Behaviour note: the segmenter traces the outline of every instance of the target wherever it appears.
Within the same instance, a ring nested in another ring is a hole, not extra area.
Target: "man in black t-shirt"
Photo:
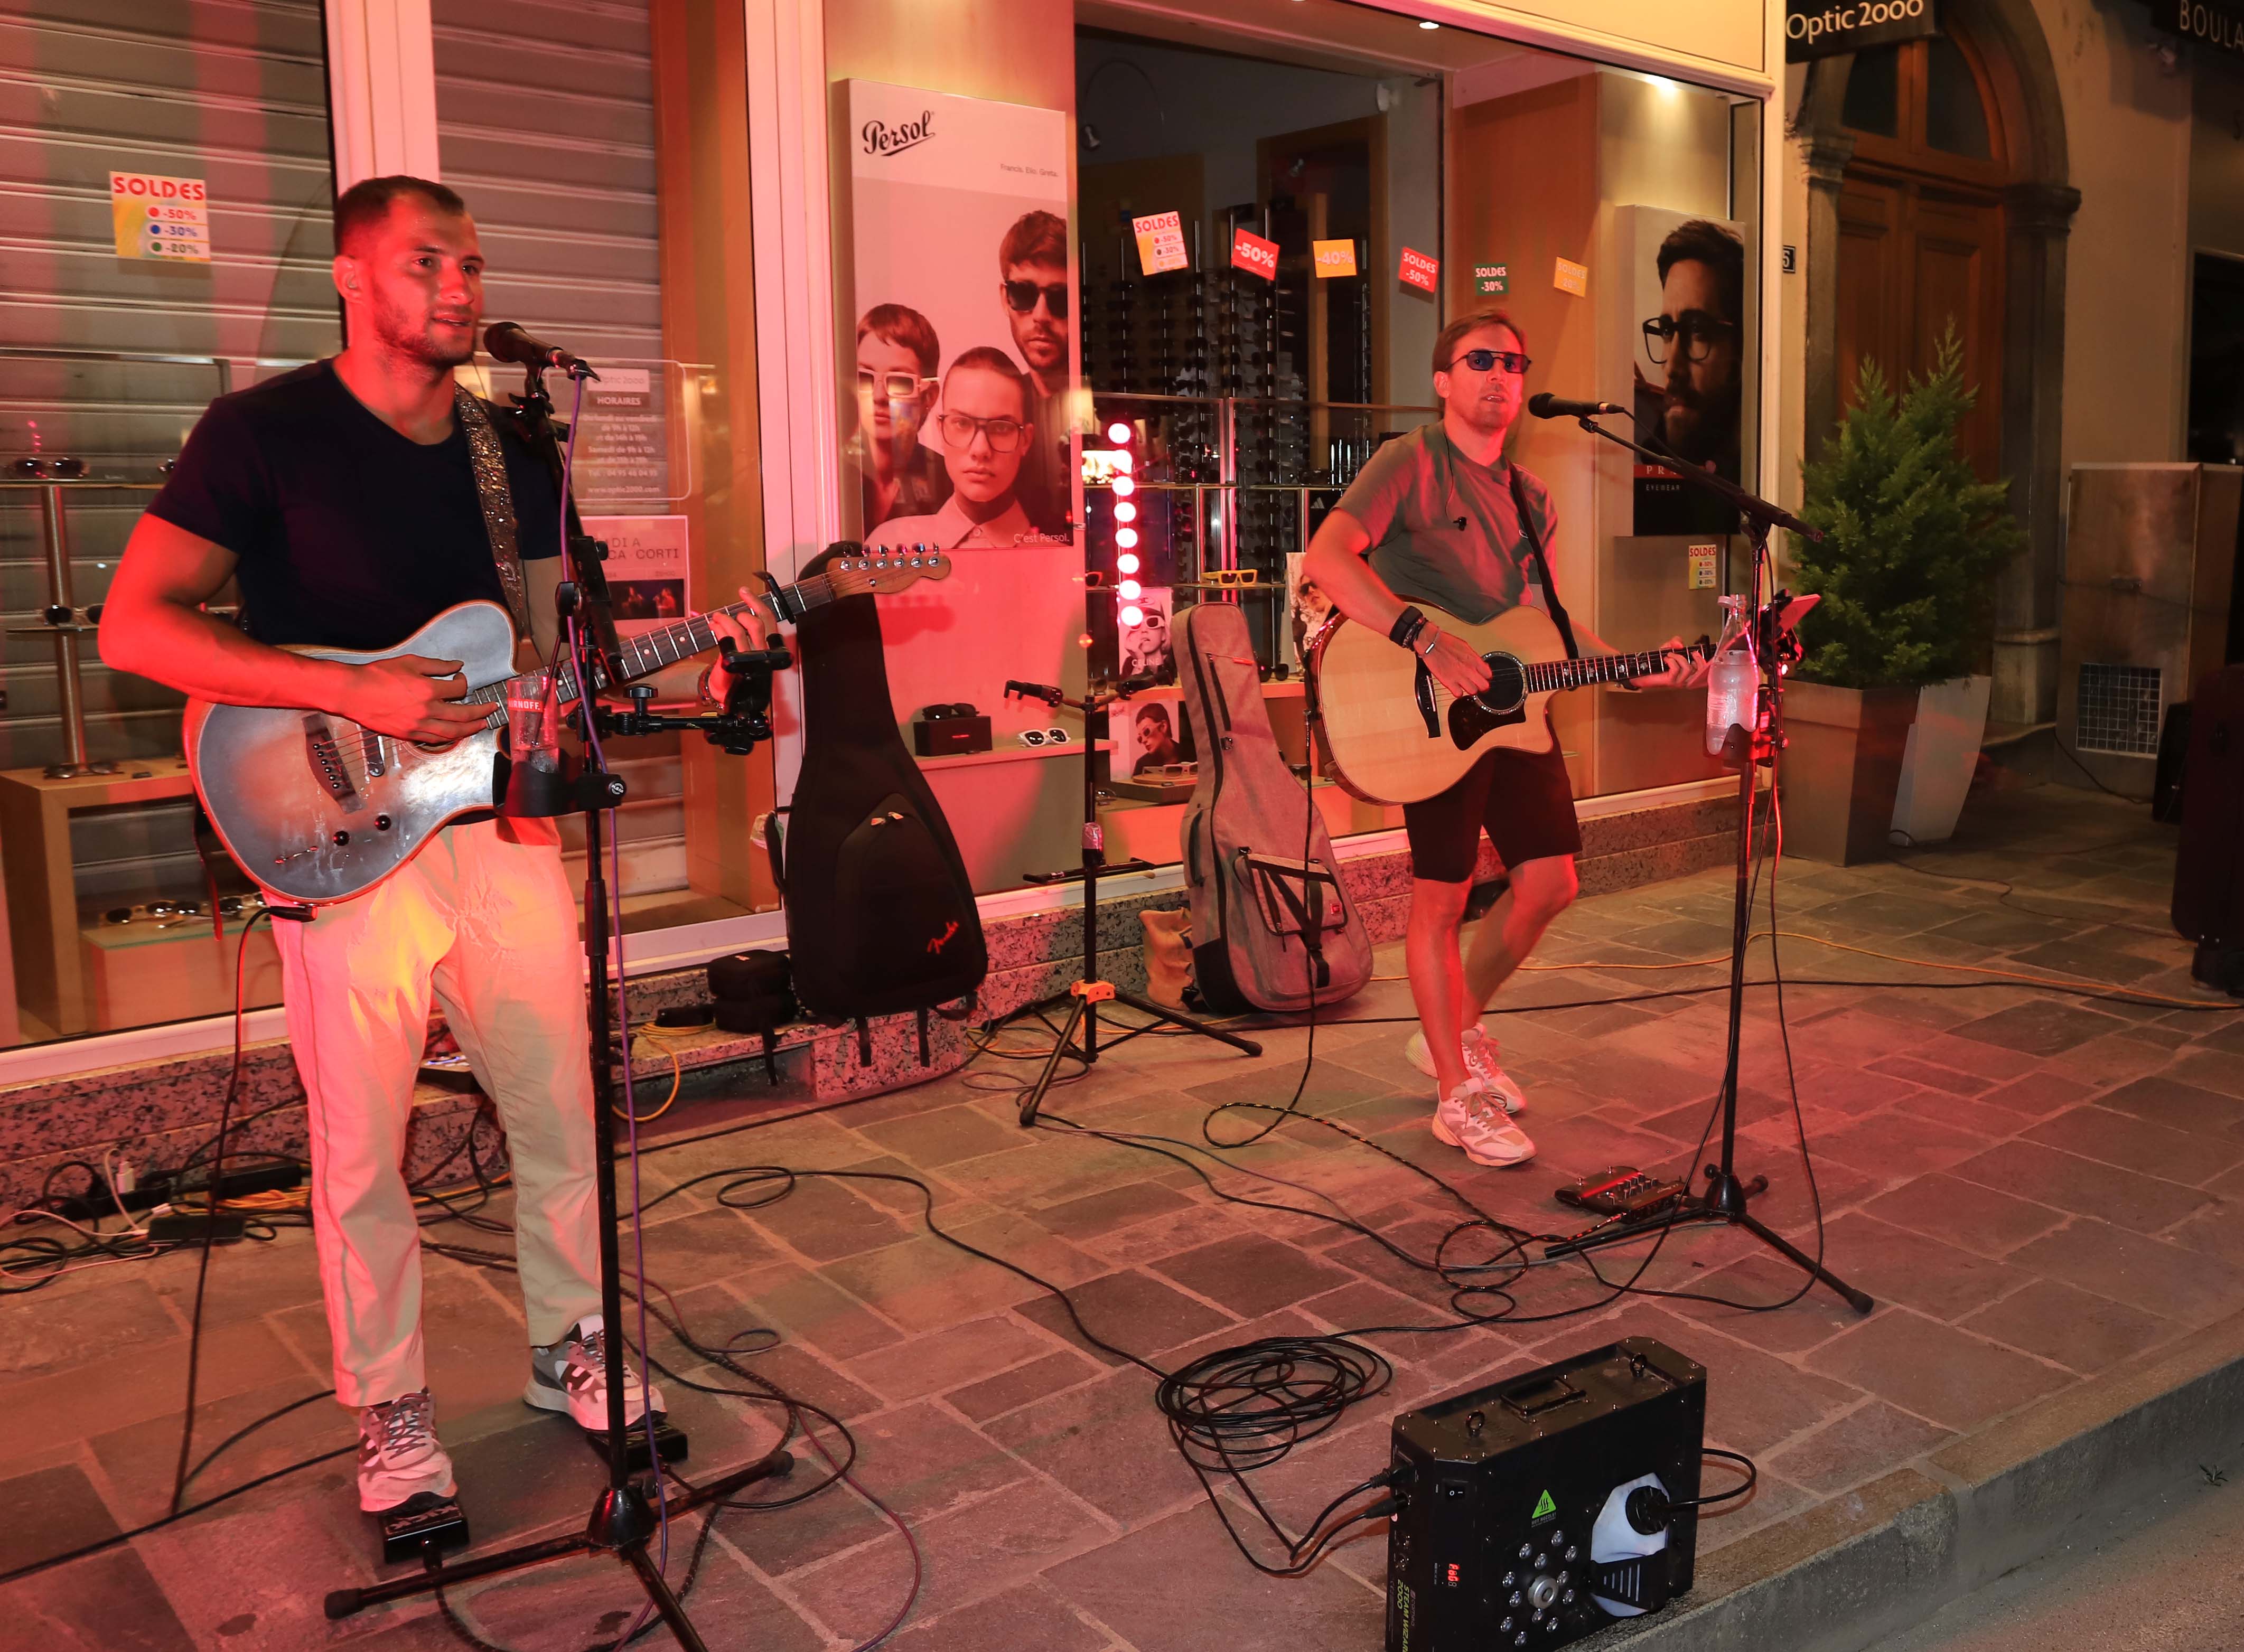
[[[335,277],[348,320],[342,354],[212,403],[132,536],[108,596],[100,632],[104,660],[212,702],[318,710],[400,739],[446,743],[481,725],[489,708],[465,705],[458,662],[404,655],[360,667],[285,651],[283,644],[387,649],[455,603],[504,597],[467,439],[455,414],[455,368],[472,358],[482,308],[482,252],[463,202],[442,185],[396,176],[357,184],[336,205]],[[506,1129],[516,1197],[518,1268],[531,1353],[525,1400],[600,1430],[606,1423],[585,1007],[573,904],[550,821],[456,821],[372,892],[274,926],[290,1039],[307,1095],[312,1163],[311,1204],[340,1400],[359,1412],[361,1506],[375,1512],[456,1489],[426,1384],[420,1316],[419,1225],[400,1167],[432,991]],[[553,480],[502,416],[498,419],[539,657],[553,654],[561,525]],[[201,610],[230,579],[238,582],[247,617],[239,630]],[[626,1414],[662,1408],[661,1396],[634,1372],[627,1382]]]

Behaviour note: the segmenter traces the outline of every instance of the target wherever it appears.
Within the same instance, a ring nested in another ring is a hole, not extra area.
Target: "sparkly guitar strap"
[[[517,536],[517,524],[501,440],[483,401],[465,387],[456,383],[456,413],[468,440],[481,508],[495,563],[518,639],[533,637],[529,601]]]

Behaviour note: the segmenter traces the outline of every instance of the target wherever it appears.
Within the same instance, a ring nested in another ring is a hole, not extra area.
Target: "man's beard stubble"
[[[1680,387],[1670,389],[1664,402],[1660,434],[1667,448],[1685,461],[1699,465],[1735,458],[1739,451],[1740,395],[1734,384],[1718,395],[1706,397],[1693,388]],[[1671,416],[1678,408],[1687,409],[1693,416],[1686,432],[1678,434]]]
[[[463,329],[464,340],[456,346],[440,342],[431,316],[416,322],[408,320],[402,312],[377,300],[373,311],[374,329],[377,339],[388,353],[414,361],[431,367],[449,370],[470,361],[474,355],[478,328],[472,323]]]

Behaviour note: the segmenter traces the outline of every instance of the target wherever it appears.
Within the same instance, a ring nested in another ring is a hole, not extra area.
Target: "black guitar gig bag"
[[[921,770],[899,735],[891,705],[876,599],[869,594],[844,597],[808,610],[797,622],[806,745],[782,842],[775,821],[766,835],[785,908],[794,991],[807,1011],[821,1018],[862,1018],[934,1008],[973,995],[988,971],[987,952],[973,891],[952,833]],[[855,543],[831,547],[801,570],[805,579],[823,571],[835,556],[859,550]]]
[[[1283,760],[1267,716],[1258,667],[1240,609],[1233,603],[1210,603],[1192,606],[1177,631],[1182,696],[1197,738],[1198,778],[1182,829],[1182,849],[1191,898],[1193,976],[1202,998],[1216,1012],[1294,1011],[1335,1005],[1361,989],[1372,973],[1372,948],[1365,922],[1347,897],[1329,837],[1305,786]]]

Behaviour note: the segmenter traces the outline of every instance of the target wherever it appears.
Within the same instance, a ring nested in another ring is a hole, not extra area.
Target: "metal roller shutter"
[[[331,185],[319,0],[212,0],[195,5],[151,5],[145,0],[0,0],[0,460],[37,455],[82,457],[94,475],[151,483],[213,394],[336,347],[339,321],[329,280]],[[208,180],[211,262],[174,265],[116,255],[110,202],[112,169]],[[87,646],[82,675],[91,753],[119,760],[177,752],[179,698],[150,683],[107,672]],[[0,768],[44,764],[62,754],[53,645],[43,637],[7,637],[4,655],[8,710],[0,718]],[[91,489],[73,494],[70,516],[75,596],[80,606],[98,603],[146,494]],[[9,629],[37,624],[48,597],[37,496],[0,490],[0,610]],[[201,362],[97,360],[102,354],[203,358]]]
[[[486,316],[510,320],[603,367],[645,369],[662,383],[655,111],[647,0],[433,0],[440,160],[445,181],[468,201],[487,257]],[[686,887],[682,768],[672,738],[637,743],[637,753],[614,763],[631,787],[618,825],[626,895],[645,895]],[[639,497],[580,483],[580,505],[586,514],[667,514],[684,479],[666,477]],[[514,369],[493,369],[489,389],[500,394],[520,386]],[[576,859],[578,826],[564,819],[563,830]]]

